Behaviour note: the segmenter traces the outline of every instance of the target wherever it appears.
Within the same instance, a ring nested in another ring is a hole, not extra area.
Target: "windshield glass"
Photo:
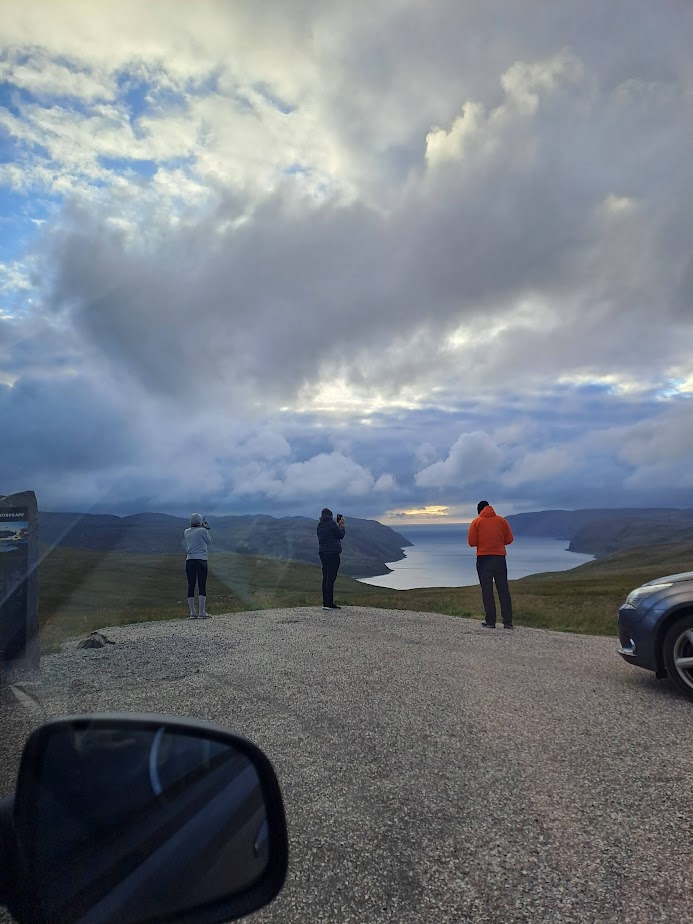
[[[690,198],[693,187],[693,9],[689,3],[504,0],[429,0],[101,3],[2,0],[0,4],[0,406],[4,437],[0,476],[0,794],[12,792],[26,735],[48,718],[99,711],[189,716],[216,722],[254,740],[273,762],[286,800],[292,863],[287,887],[258,921],[364,921],[683,920],[692,905],[683,806],[693,783],[689,695],[693,695],[693,598],[626,597],[648,581],[671,581],[693,569],[693,275]],[[157,781],[162,790],[185,782],[185,762]],[[124,794],[133,770],[113,765]]]

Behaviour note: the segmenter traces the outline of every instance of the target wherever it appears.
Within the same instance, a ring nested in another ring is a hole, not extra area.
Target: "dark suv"
[[[655,579],[633,590],[619,610],[619,631],[620,643],[619,652],[626,661],[655,672],[658,677],[668,677],[682,693],[693,698],[693,571]]]

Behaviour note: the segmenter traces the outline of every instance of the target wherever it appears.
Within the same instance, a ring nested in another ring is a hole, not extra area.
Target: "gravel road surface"
[[[116,710],[172,713],[214,720],[247,735],[267,752],[277,771],[287,807],[291,854],[288,882],[276,902],[247,920],[260,924],[475,922],[489,924],[608,922],[639,924],[693,920],[693,705],[648,673],[624,664],[616,653],[616,640],[521,628],[484,630],[478,622],[439,615],[350,607],[337,612],[304,608],[235,614],[202,621],[152,623],[104,630],[117,643],[98,650],[80,650],[70,642],[61,653],[44,658],[41,684],[17,689],[22,700],[2,709],[0,783],[5,792],[12,784],[25,733],[45,718],[75,711]]]

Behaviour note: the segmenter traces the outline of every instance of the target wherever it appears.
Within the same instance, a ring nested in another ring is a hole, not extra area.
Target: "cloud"
[[[576,452],[569,447],[553,447],[535,452],[532,452],[522,455],[503,476],[503,483],[511,488],[527,483],[535,483],[549,480],[572,469],[579,460],[575,458]]]
[[[428,167],[432,168],[450,161],[463,161],[473,156],[485,159],[498,155],[505,163],[508,143],[519,140],[515,135],[516,131],[525,132],[528,124],[538,112],[541,105],[553,100],[560,92],[581,82],[585,78],[581,60],[568,49],[563,49],[559,54],[546,60],[533,63],[517,61],[502,75],[500,81],[505,93],[503,103],[488,112],[481,102],[470,100],[464,103],[461,114],[455,119],[448,130],[440,129],[430,132],[426,139],[426,158]],[[513,152],[513,160],[527,156],[527,152],[517,148]],[[529,142],[531,138],[523,137],[522,141]],[[530,143],[529,152],[534,148]]]
[[[415,522],[422,519],[435,519],[448,517],[451,509],[449,506],[435,505],[426,505],[428,506],[414,508],[403,510],[388,510],[385,514],[385,519],[402,520],[410,519]]]
[[[387,491],[394,487],[394,479],[386,472],[376,480],[367,469],[342,453],[335,451],[330,453],[321,453],[304,461],[293,462],[270,471],[266,466],[254,464],[238,469],[234,477],[236,494],[260,494],[285,501],[299,502],[306,498],[366,498],[374,491]]]
[[[493,476],[500,466],[502,456],[499,448],[485,432],[462,433],[452,446],[447,457],[437,461],[416,473],[416,484],[421,487],[446,488],[457,487],[461,488],[479,483]]]
[[[15,458],[5,462],[5,483],[31,478],[55,504],[72,503],[80,489],[94,502],[172,504],[193,492],[211,507],[310,505],[326,492],[353,499],[364,510],[415,508],[480,485],[520,506],[577,503],[597,492],[624,500],[684,495],[691,444],[685,383],[693,376],[691,217],[684,204],[692,184],[689,55],[684,7],[658,18],[639,0],[625,12],[570,0],[554,18],[530,3],[369,4],[357,17],[337,3],[197,4],[120,3],[91,16],[85,3],[69,0],[57,7],[16,3],[2,21],[7,44],[0,73],[8,88],[0,129],[7,154],[0,166],[0,186],[20,222],[39,221],[21,254],[15,225],[0,226],[0,379],[6,416],[27,443],[22,477]],[[189,487],[183,474],[190,445],[202,451],[198,484]]]

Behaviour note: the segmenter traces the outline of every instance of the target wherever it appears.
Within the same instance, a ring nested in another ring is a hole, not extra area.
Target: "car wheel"
[[[668,677],[681,692],[693,699],[693,613],[689,613],[674,622],[666,633],[663,643],[663,657]]]

